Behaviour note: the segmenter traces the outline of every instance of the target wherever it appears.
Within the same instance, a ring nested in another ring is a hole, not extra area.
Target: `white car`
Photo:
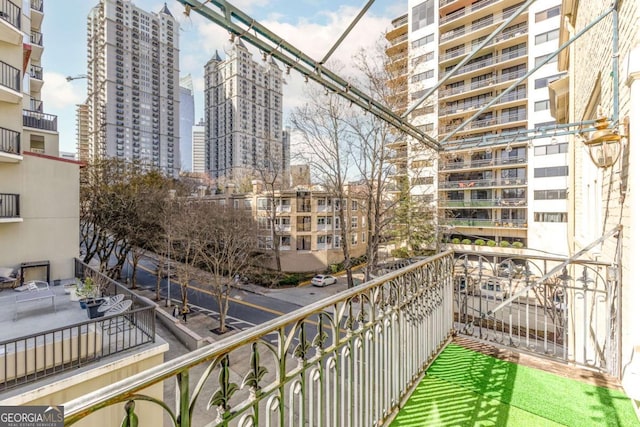
[[[490,280],[480,285],[480,296],[486,298],[498,300],[502,300],[505,296],[506,292],[501,283],[496,281]]]
[[[337,279],[334,277],[330,275],[317,275],[312,278],[311,283],[314,286],[322,287],[337,283]]]

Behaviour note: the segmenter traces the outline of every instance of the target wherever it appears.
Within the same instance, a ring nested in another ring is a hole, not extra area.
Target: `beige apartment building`
[[[605,151],[603,145],[595,144],[591,150],[585,142],[592,141],[595,135],[584,126],[585,131],[572,136],[570,144],[570,190],[574,195],[571,200],[569,222],[571,251],[576,253],[613,230],[619,230],[586,254],[587,258],[611,261],[615,266],[608,273],[617,285],[621,294],[619,308],[611,314],[609,329],[620,332],[621,342],[619,352],[622,382],[629,396],[640,403],[640,330],[637,319],[637,308],[640,302],[640,289],[637,282],[640,275],[640,232],[637,225],[640,211],[640,199],[633,191],[640,183],[639,158],[637,148],[640,138],[640,66],[640,9],[637,1],[616,1],[611,4],[595,0],[563,0],[561,12],[563,20],[558,44],[565,43],[589,25],[589,30],[560,55],[558,64],[560,71],[567,71],[567,76],[552,89],[551,100],[558,122],[573,123],[607,117],[609,126],[610,152]]]
[[[348,192],[349,196],[342,201],[320,186],[310,185],[272,192],[266,191],[254,181],[253,192],[244,194],[223,194],[209,197],[214,201],[233,204],[234,208],[251,210],[252,215],[258,223],[258,246],[266,252],[273,250],[273,236],[271,224],[271,197],[275,197],[275,238],[279,239],[279,245],[282,269],[288,272],[320,272],[344,260],[342,245],[347,244],[352,258],[364,256],[367,246],[367,223],[363,197],[355,196],[353,191]],[[341,236],[345,228],[348,242],[344,242]]]
[[[43,38],[41,27],[44,17],[42,0],[32,0],[28,2],[16,2],[9,0],[0,3],[0,117],[0,243],[0,266],[18,268],[22,262],[49,261],[51,266],[50,279],[68,278],[73,276],[73,259],[78,253],[79,207],[79,163],[60,158],[56,116],[47,114],[41,98],[41,90],[44,83],[42,58],[43,48]],[[45,273],[42,268],[25,271],[25,276],[42,279]],[[30,5],[29,9],[22,9],[22,5]]]

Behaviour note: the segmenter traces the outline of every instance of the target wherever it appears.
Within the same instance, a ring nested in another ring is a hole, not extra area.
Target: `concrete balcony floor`
[[[639,426],[640,422],[637,417],[632,402],[624,394],[616,380],[600,373],[572,367],[567,365],[498,348],[466,338],[457,337],[442,352],[430,367],[394,420],[390,425],[396,427],[413,426]]]

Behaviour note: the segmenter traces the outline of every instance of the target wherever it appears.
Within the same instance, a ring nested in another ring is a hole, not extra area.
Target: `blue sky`
[[[91,8],[96,5],[98,1],[82,0],[45,0],[45,18],[43,22],[44,46],[43,64],[45,84],[43,88],[43,97],[45,112],[57,115],[60,138],[60,150],[74,152],[76,147],[75,124],[75,105],[86,99],[86,78],[67,82],[65,77],[86,74],[86,18]],[[336,39],[366,3],[365,0],[236,0],[230,2],[314,58],[321,59]],[[196,96],[196,122],[203,114],[203,67],[216,50],[223,52],[228,43],[227,32],[192,11],[190,19],[178,18],[182,28],[180,36],[180,63],[181,75],[192,74]],[[333,57],[346,62],[359,48],[372,46],[394,18],[406,12],[407,0],[377,0]],[[285,118],[288,110],[302,102],[302,79],[292,73],[285,87]],[[160,11],[165,2],[154,0],[138,0],[132,2],[137,6],[149,11]],[[181,16],[182,6],[177,0],[170,0],[166,2],[175,17]]]

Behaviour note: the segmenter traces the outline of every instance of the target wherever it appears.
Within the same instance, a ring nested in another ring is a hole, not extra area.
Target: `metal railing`
[[[468,180],[446,181],[440,181],[439,188],[444,189],[454,188],[467,189],[473,189],[477,187],[507,186],[516,185],[523,185],[527,184],[527,178],[504,178],[502,179],[486,179]]]
[[[40,32],[33,30],[32,30],[30,35],[30,39],[31,43],[38,46],[42,46],[43,44],[43,34]]]
[[[2,152],[14,154],[20,154],[20,141],[21,133],[13,130],[0,127],[0,151]]]
[[[28,127],[51,131],[57,131],[57,117],[58,116],[54,115],[27,110],[23,110],[23,126]]]
[[[491,198],[489,199],[480,199],[458,200],[444,200],[440,203],[442,207],[495,207],[499,206],[516,207],[526,207],[527,200],[523,198],[509,198],[505,199],[499,198]]]
[[[516,256],[486,248],[486,251],[457,251],[455,271],[456,280],[454,300],[458,332],[481,340],[516,348],[521,351],[534,353],[565,362],[574,363],[616,376],[619,369],[617,355],[619,332],[617,324],[618,302],[618,283],[614,265],[608,262],[541,256]]]
[[[94,277],[99,276],[101,281],[106,284],[102,295],[109,296],[123,293],[126,299],[132,299],[132,309],[124,313],[106,317],[100,317],[90,320],[21,337],[0,342],[0,388],[5,390],[28,383],[39,381],[45,377],[76,369],[99,360],[104,357],[125,351],[155,341],[155,304],[149,300],[132,293],[128,289],[76,259],[75,264],[76,277],[83,277],[87,270],[91,270]]]
[[[30,109],[31,111],[42,112],[43,110],[43,102],[40,100],[36,100],[38,99],[31,98],[30,101]]]
[[[44,0],[31,0],[30,3],[31,10],[32,9],[41,12],[43,12],[43,4]]]
[[[458,69],[452,76],[456,76],[462,74],[473,71],[513,59],[521,57],[526,56],[527,52],[527,48],[523,47],[513,51],[500,55],[496,57],[487,58],[483,60],[471,63],[468,64]]]
[[[38,80],[43,80],[43,68],[40,66],[35,65],[31,65],[30,68],[30,76]]]
[[[21,79],[20,74],[20,70],[0,60],[0,85],[4,86],[17,92],[20,92],[20,81]]]
[[[18,29],[21,29],[21,8],[11,1],[9,0],[0,0],[0,19],[2,19]]]
[[[135,411],[133,401],[146,399],[171,419],[170,424],[183,427],[205,424],[205,419],[195,419],[198,413],[204,414],[207,425],[268,426],[272,425],[361,426],[381,425],[390,418],[442,346],[448,342],[453,322],[453,251],[447,251],[257,326],[64,404],[66,425],[71,425],[101,408],[124,402],[129,415]],[[165,403],[144,395],[145,389],[173,378],[176,384],[176,399]],[[152,409],[148,406],[136,415],[141,425],[146,425],[145,417]],[[201,370],[200,379],[189,378]]]
[[[20,194],[0,193],[0,218],[20,218]]]
[[[468,6],[444,17],[440,21],[440,25],[444,24],[464,16],[470,13],[497,2],[499,0],[485,0],[483,1],[479,1],[474,3],[470,6]],[[451,2],[444,2],[440,1],[440,8]]]

